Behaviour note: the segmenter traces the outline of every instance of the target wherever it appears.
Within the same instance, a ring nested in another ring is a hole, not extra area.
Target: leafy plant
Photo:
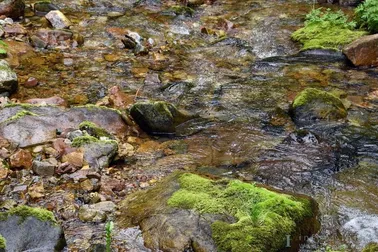
[[[344,14],[341,10],[334,12],[330,9],[323,10],[323,8],[319,8],[317,9],[313,9],[310,13],[306,15],[306,18],[305,25],[318,24],[327,22],[329,26],[336,26],[342,28],[349,29],[353,29],[357,26],[355,21],[348,21],[348,16]]]
[[[371,32],[372,33],[378,33],[378,1],[376,0],[366,0],[358,6],[355,11],[356,20],[360,28],[365,28]]]
[[[114,229],[114,225],[113,221],[108,221],[110,222],[107,222],[105,226],[106,234],[106,252],[111,252],[112,233],[113,229]]]

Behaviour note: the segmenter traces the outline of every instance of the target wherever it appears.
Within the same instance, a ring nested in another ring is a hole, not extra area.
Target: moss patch
[[[338,26],[332,26],[330,22],[324,22],[320,23],[315,23],[309,24],[302,28],[296,31],[292,35],[292,39],[303,44],[302,50],[315,49],[324,49],[341,50],[344,45],[348,44],[362,36],[367,34],[367,32],[363,31],[352,30]]]
[[[378,250],[378,243],[369,243],[363,250],[362,252],[377,252]]]
[[[0,236],[0,249],[5,249],[6,247],[6,240],[1,234]]]
[[[89,121],[82,121],[84,122],[80,123],[79,128],[80,130],[84,130],[88,132],[88,134],[99,139],[101,137],[113,138],[113,136],[108,132],[94,123]]]
[[[6,122],[11,121],[17,120],[23,117],[28,115],[31,116],[36,116],[38,115],[29,111],[24,110],[17,112],[15,115],[6,120]]]
[[[18,206],[9,210],[9,211],[2,213],[0,213],[0,220],[5,220],[10,216],[17,216],[21,217],[21,222],[26,221],[24,220],[28,217],[34,217],[41,221],[46,222],[50,222],[54,224],[56,224],[57,223],[53,213],[52,212],[45,209],[39,208],[30,207],[25,205],[21,205],[23,206]]]
[[[345,110],[345,108],[341,100],[337,97],[332,94],[318,89],[312,88],[307,88],[296,96],[292,106],[294,108],[305,105],[309,103],[313,100],[320,100],[325,103],[331,104],[335,104],[339,107]]]
[[[215,221],[212,225],[213,238],[217,245],[220,251],[275,251],[285,247],[286,236],[295,233],[297,229],[297,225],[306,218],[313,216],[313,214],[310,200],[277,193],[254,185],[235,180],[226,180],[214,181],[192,174],[182,174],[179,179],[180,189],[173,194],[168,200],[168,206],[189,209],[194,209],[202,213],[224,214],[234,217],[236,221],[235,223],[228,223],[220,221]]]
[[[111,143],[117,145],[118,145],[117,141],[113,140],[100,140],[95,137],[91,136],[80,136],[82,137],[78,137],[74,138],[71,145],[72,145],[72,147],[78,148],[88,144],[95,143]]]

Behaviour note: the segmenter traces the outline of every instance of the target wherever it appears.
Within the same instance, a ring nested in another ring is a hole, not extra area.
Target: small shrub
[[[357,24],[358,22],[359,27],[364,28],[368,30],[372,33],[378,33],[378,1],[376,0],[366,0],[358,6],[355,11],[356,18]]]

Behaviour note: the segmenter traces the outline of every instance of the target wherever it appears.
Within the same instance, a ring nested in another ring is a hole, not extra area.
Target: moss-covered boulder
[[[309,198],[302,196],[294,196],[271,191],[267,189],[248,183],[244,183],[238,180],[212,180],[194,174],[184,173],[175,173],[151,190],[130,195],[121,205],[121,213],[118,219],[118,225],[125,227],[138,225],[142,228],[145,245],[153,250],[174,251],[233,251],[237,252],[252,251],[276,251],[285,249],[290,235],[290,250],[298,249],[299,244],[295,237],[310,235],[316,231],[317,227],[316,216],[317,210],[316,203]]]
[[[318,121],[326,120],[327,121],[333,121],[341,119],[346,118],[347,114],[347,111],[342,102],[339,98],[327,92],[313,88],[307,88],[298,94],[294,100],[291,107],[291,114],[294,121],[297,125],[301,126],[310,125]]]
[[[44,252],[57,251],[61,251],[65,245],[65,241],[63,232],[61,228],[58,224],[52,212],[44,209],[25,206],[19,206],[9,210],[9,211],[0,213],[0,234],[6,242],[6,251],[39,251]],[[3,244],[0,240],[0,246]]]
[[[155,134],[159,134],[174,133],[176,126],[190,119],[190,117],[184,113],[179,111],[175,106],[169,103],[161,101],[153,102],[149,101],[147,102],[139,102],[135,104],[131,107],[130,113],[133,118],[136,122],[142,129],[148,133]]]

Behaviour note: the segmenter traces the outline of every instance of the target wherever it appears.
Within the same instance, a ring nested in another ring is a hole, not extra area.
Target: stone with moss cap
[[[347,114],[347,111],[342,102],[339,98],[327,92],[318,89],[312,88],[307,88],[298,94],[294,100],[291,107],[291,114],[294,121],[297,125],[302,126],[309,125],[317,121],[321,120],[334,121],[340,119],[346,118]]]
[[[7,251],[24,251],[28,250],[39,251],[60,251],[65,246],[65,242],[63,232],[56,220],[53,213],[45,209],[26,206],[18,206],[0,214],[0,233],[6,240]]]
[[[131,115],[136,122],[142,129],[148,133],[155,134],[174,133],[176,126],[190,119],[192,117],[185,113],[180,111],[173,105],[169,103],[162,101],[157,101],[155,102],[149,101],[145,102],[140,102],[136,103],[131,107],[130,112]]]
[[[118,149],[118,142],[114,140],[100,140],[92,136],[83,136],[74,138],[71,145],[77,148],[82,148],[84,152],[84,161],[92,168],[96,169],[100,169],[108,167],[113,158],[116,154]]]
[[[39,208],[35,208],[24,205],[20,206],[18,206],[7,211],[8,212],[0,213],[0,220],[4,220],[8,218],[10,216],[16,216],[21,217],[21,221],[26,221],[24,220],[28,217],[34,217],[41,221],[45,222],[47,221],[52,223],[55,224],[57,223],[53,213],[52,212],[45,209]]]
[[[309,198],[300,196],[293,196],[275,192],[248,183],[244,183],[238,180],[220,180],[216,181],[193,174],[175,174],[150,191],[136,193],[123,202],[121,209],[122,214],[118,220],[120,224],[125,226],[140,225],[146,245],[152,249],[182,251],[187,248],[197,251],[276,251],[285,247],[287,234],[296,237],[310,234],[316,231],[317,225],[315,218],[317,211],[316,203]],[[299,241],[292,240],[293,248],[299,247]]]
[[[78,125],[80,130],[85,130],[89,135],[99,139],[102,137],[106,137],[110,139],[114,139],[114,137],[108,132],[104,129],[100,127],[96,124],[90,121],[84,121]]]

